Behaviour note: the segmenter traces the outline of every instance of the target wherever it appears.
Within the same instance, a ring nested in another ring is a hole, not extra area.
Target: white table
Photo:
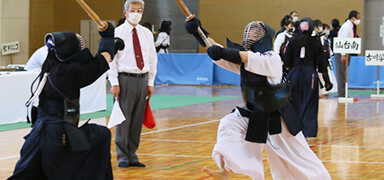
[[[25,107],[25,103],[29,98],[31,94],[30,91],[30,87],[32,82],[37,76],[40,72],[12,72],[8,73],[4,72],[0,72],[0,124],[4,124],[20,122],[25,122],[26,120],[27,108]],[[88,86],[81,89],[80,96],[80,110],[81,114],[86,113],[96,112],[97,111],[106,110],[106,74],[103,74],[99,79],[92,84]]]

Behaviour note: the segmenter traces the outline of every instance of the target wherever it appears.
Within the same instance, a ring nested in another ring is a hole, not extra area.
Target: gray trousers
[[[345,97],[345,92],[346,74],[346,64],[341,62],[340,63],[341,58],[341,54],[337,53],[336,55],[335,53],[335,59],[336,71],[336,75],[338,87],[338,97]],[[350,62],[350,60],[351,56],[348,56],[348,62]]]
[[[139,162],[138,157],[136,154],[139,145],[144,113],[146,100],[147,91],[147,87],[148,81],[146,77],[132,77],[125,75],[119,74],[118,78],[120,86],[119,103],[121,109],[126,119],[120,124],[116,126],[115,139],[117,158],[118,163],[122,162],[126,162],[131,163]]]

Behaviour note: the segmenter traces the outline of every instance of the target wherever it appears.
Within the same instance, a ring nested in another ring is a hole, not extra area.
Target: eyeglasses
[[[144,11],[144,9],[128,9],[127,11],[130,13],[135,13],[135,12],[139,13],[143,13]]]

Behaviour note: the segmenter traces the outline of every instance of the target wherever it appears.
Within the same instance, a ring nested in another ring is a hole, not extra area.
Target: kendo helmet
[[[306,33],[312,34],[311,33],[313,32],[314,28],[314,23],[312,19],[308,17],[305,17],[301,19],[299,25],[301,32]]]
[[[246,50],[250,50],[254,52],[263,52],[267,51],[272,50],[272,41],[274,37],[276,31],[267,24],[261,21],[251,21],[245,28],[244,33],[243,44],[243,48]]]
[[[78,34],[73,32],[65,31],[63,32],[55,32],[46,34],[44,40],[45,38],[45,44],[51,49],[53,48],[56,57],[59,61],[64,62],[68,61],[73,56],[78,53],[83,49],[85,48],[85,46],[82,37]]]
[[[159,31],[161,32],[165,32],[169,33],[171,31],[171,27],[172,23],[171,21],[162,20],[161,23],[161,25]]]

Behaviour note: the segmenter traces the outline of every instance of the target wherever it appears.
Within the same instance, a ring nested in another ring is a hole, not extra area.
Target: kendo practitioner
[[[115,52],[114,29],[113,25],[108,22],[108,27],[105,31],[100,32],[101,38],[98,52],[94,57],[88,48],[85,48],[81,36],[73,32],[58,32],[48,33],[45,37],[45,43],[49,50],[47,57],[42,67],[41,72],[37,78],[38,86],[36,91],[34,91],[31,98],[27,103],[29,106],[38,96],[39,102],[37,120],[32,119],[32,131],[25,137],[25,142],[20,153],[20,158],[16,165],[13,175],[8,180],[42,180],[46,179],[63,180],[83,180],[87,179],[98,180],[106,180],[113,179],[111,164],[110,146],[111,144],[111,133],[107,127],[89,123],[87,122],[78,129],[78,124],[80,115],[79,110],[79,105],[80,89],[94,82],[105,72],[109,69],[109,63]]]
[[[227,48],[222,47],[211,39],[212,46],[207,49],[208,55],[212,58],[214,63],[226,69],[241,74],[241,88],[245,107],[235,107],[234,111],[221,119],[218,130],[217,139],[212,156],[221,171],[213,171],[205,167],[202,170],[215,179],[228,179],[230,171],[241,174],[245,174],[253,179],[264,179],[264,172],[262,154],[265,145],[268,155],[273,179],[325,180],[330,179],[330,175],[322,163],[308,145],[301,131],[303,126],[295,111],[290,103],[289,88],[283,78],[282,62],[278,53],[272,51],[272,40],[275,34],[273,29],[265,23],[260,21],[254,21],[245,26],[243,45],[236,44],[227,40]],[[202,23],[196,18],[186,22],[186,31],[195,36],[202,46],[206,46],[197,34],[197,27]],[[203,29],[204,34],[209,34]]]
[[[327,71],[328,61],[324,58],[323,47],[319,39],[315,36],[310,36],[314,28],[314,23],[310,18],[306,17],[300,20],[300,27],[301,33],[293,38],[287,46],[283,59],[285,68],[289,71],[287,76],[290,83],[292,98],[292,104],[298,113],[300,118],[304,124],[303,133],[305,137],[316,137],[318,129],[318,113],[319,93],[318,72],[322,74],[325,84],[326,92],[332,89],[333,85],[330,80]]]
[[[160,33],[159,34],[157,38],[155,43],[156,51],[159,53],[169,53],[168,49],[170,45],[170,32],[172,28],[171,27],[171,21],[168,21],[165,20],[161,21],[161,26],[159,30]]]

